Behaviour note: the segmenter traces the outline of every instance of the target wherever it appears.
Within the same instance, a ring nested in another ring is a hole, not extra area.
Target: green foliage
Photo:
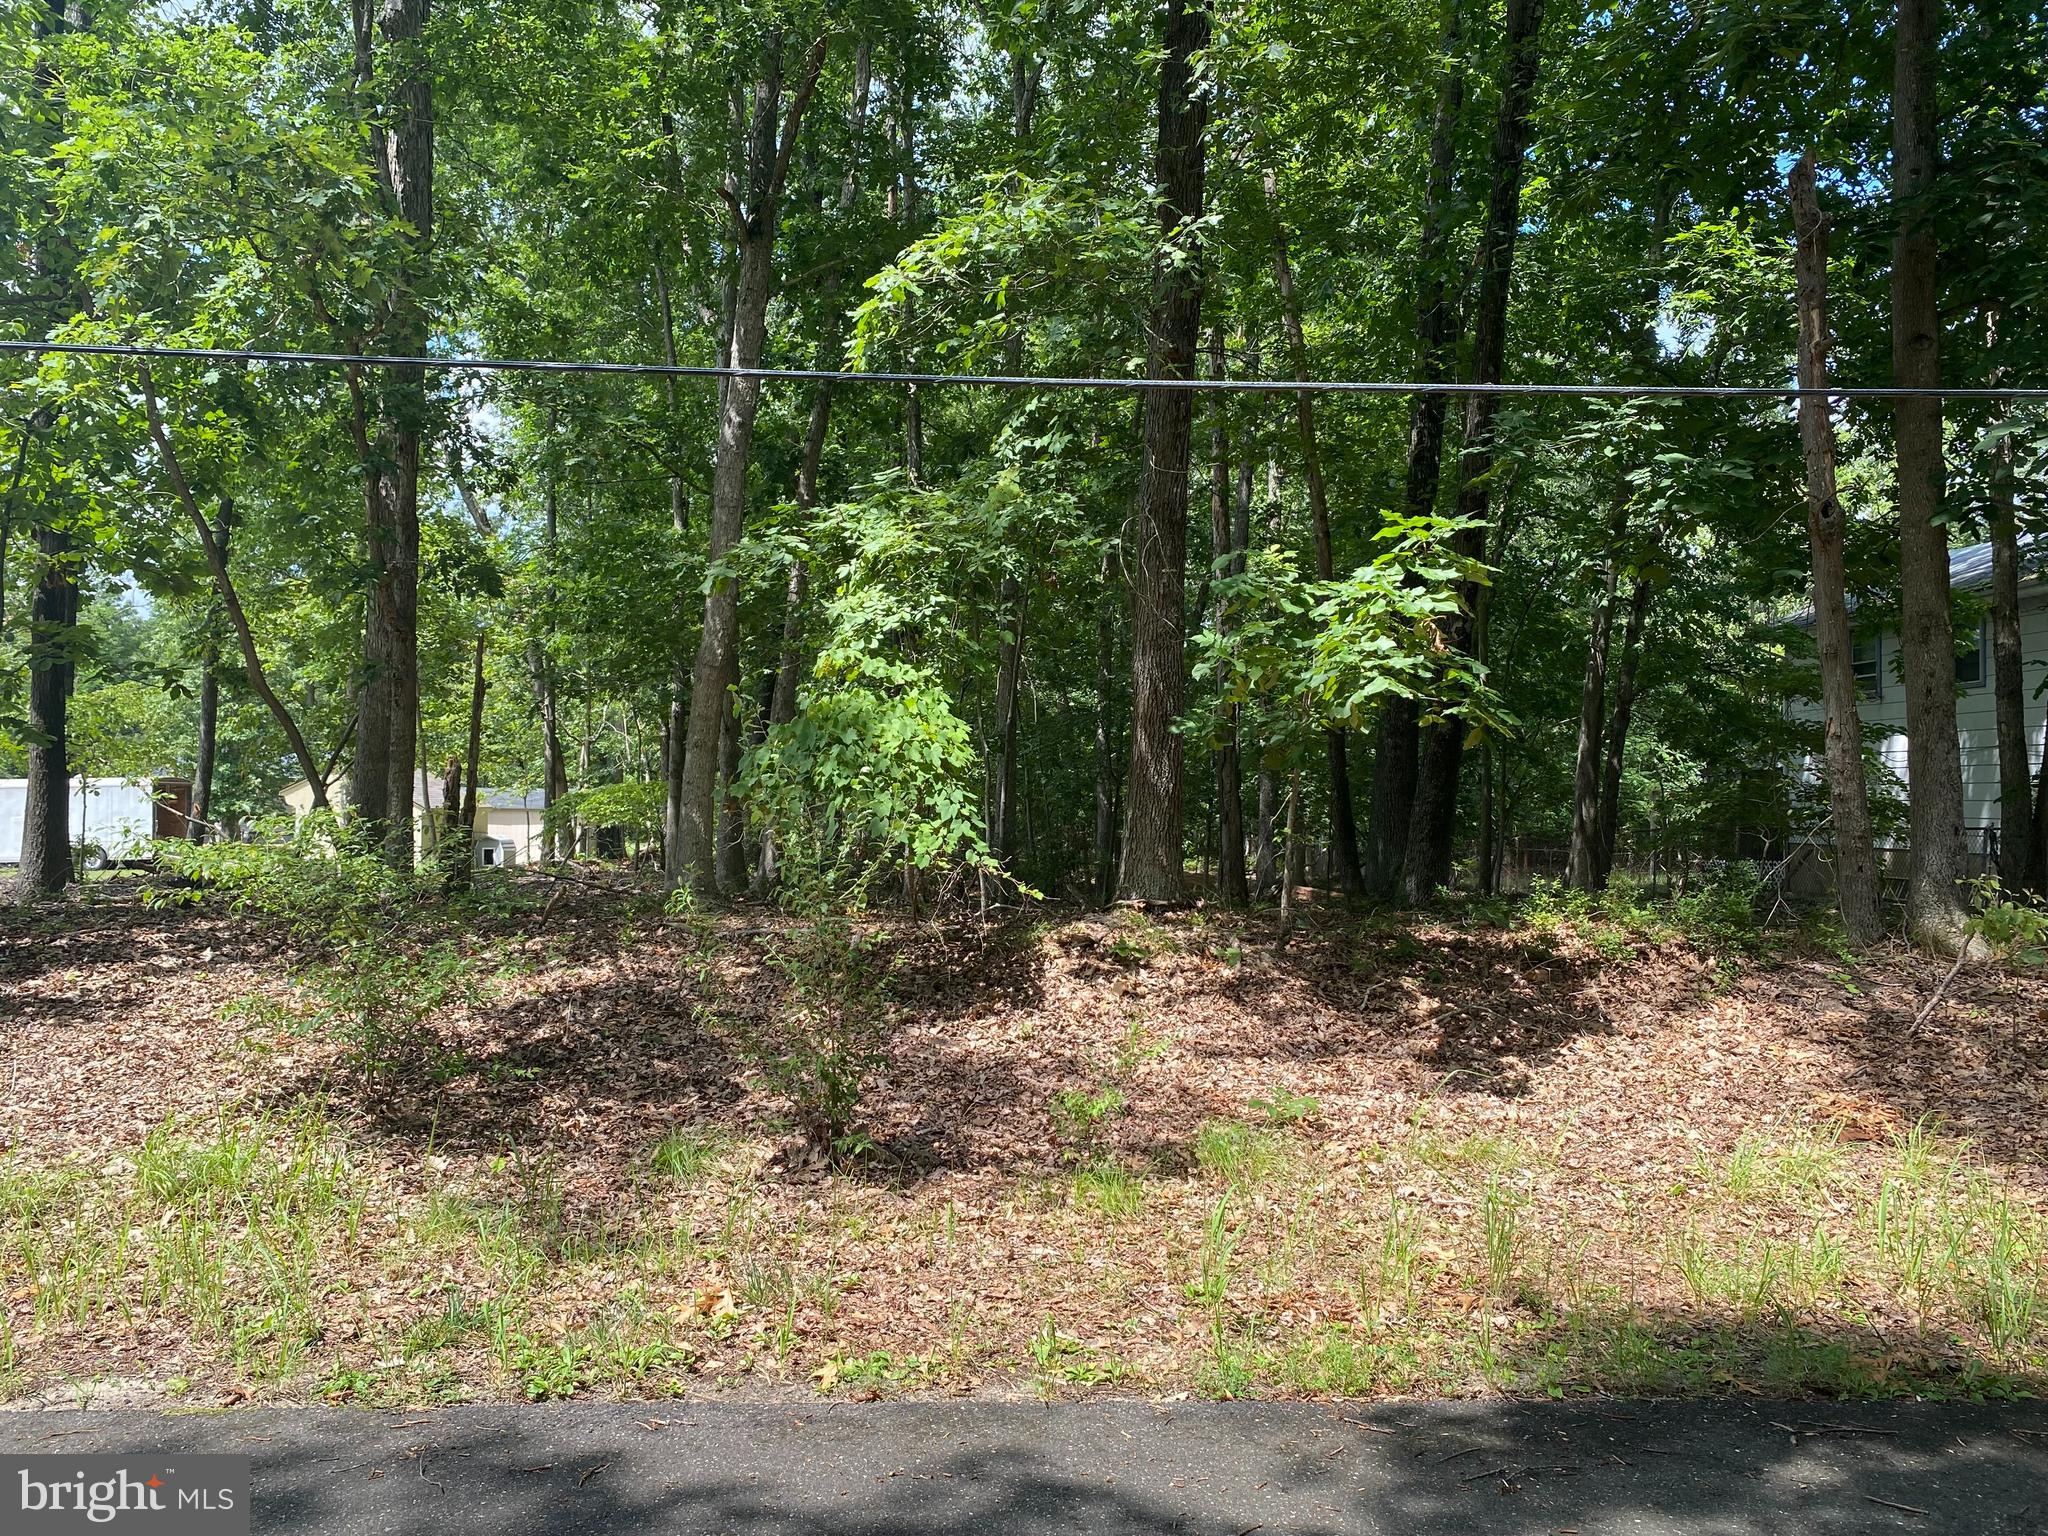
[[[1108,1122],[1124,1113],[1128,1103],[1125,1095],[1118,1087],[1104,1086],[1059,1089],[1051,1096],[1049,1107],[1055,1134],[1067,1149],[1065,1155],[1077,1161],[1088,1161],[1094,1157]]]
[[[665,806],[665,786],[658,782],[628,781],[580,787],[556,798],[545,810],[543,824],[550,836],[565,836],[578,826],[620,829],[628,838],[643,843],[653,843],[662,837]]]
[[[1686,893],[1672,901],[1672,921],[1683,933],[1713,948],[1743,949],[1755,941],[1760,915],[1756,907],[1764,888],[1763,873],[1755,863],[1745,860],[1734,860],[1708,869]]]
[[[779,932],[769,948],[767,962],[784,980],[786,991],[770,1018],[741,1031],[740,1046],[768,1087],[786,1097],[801,1133],[836,1161],[853,1161],[874,1146],[860,1123],[865,1095],[873,1075],[884,1064],[894,1016],[887,993],[888,953],[865,941],[844,918],[821,916]]]
[[[1282,1127],[1297,1125],[1313,1118],[1320,1110],[1319,1100],[1312,1096],[1295,1094],[1282,1087],[1268,1096],[1254,1097],[1248,1101],[1248,1107],[1262,1114],[1271,1126]]]
[[[1445,653],[1441,626],[1460,609],[1462,584],[1485,580],[1482,565],[1453,551],[1452,541],[1468,525],[1452,518],[1387,518],[1377,538],[1382,547],[1348,574],[1328,583],[1305,578],[1291,552],[1270,548],[1252,550],[1243,575],[1219,569],[1211,582],[1224,622],[1205,628],[1194,642],[1193,679],[1211,686],[1216,705],[1279,700],[1280,713],[1293,716],[1292,734],[1304,738],[1330,724],[1361,725],[1388,699],[1438,698],[1478,726],[1502,726],[1481,666],[1469,657]]]
[[[412,1068],[443,1075],[462,1066],[438,1045],[430,1021],[442,1008],[468,1002],[478,994],[478,962],[454,939],[436,937],[430,922],[440,891],[440,874],[432,868],[397,870],[330,813],[313,813],[301,819],[279,818],[258,829],[263,840],[248,843],[159,841],[158,863],[179,878],[227,895],[233,909],[276,922],[305,952],[301,974],[306,1022],[343,1040],[352,1063],[367,1075]],[[175,888],[159,891],[157,900],[176,900],[192,893]]]
[[[2048,966],[2048,909],[2039,898],[2022,892],[2007,896],[1996,876],[1986,875],[1972,882],[1974,892],[1973,913],[1967,924],[1970,933],[1984,941],[2001,959],[2031,967]]]
[[[1044,179],[1006,174],[981,178],[979,197],[903,250],[894,263],[866,280],[871,295],[858,307],[848,361],[855,368],[868,368],[887,343],[910,343],[960,369],[984,367],[1028,321],[1073,303],[1081,292],[1128,304],[1159,242],[1154,217],[1141,201],[1127,194],[1111,200],[1078,179]]]
[[[1280,1144],[1272,1132],[1259,1130],[1226,1120],[1211,1120],[1203,1124],[1197,1132],[1193,1150],[1196,1163],[1233,1187],[1250,1187],[1261,1182],[1278,1167],[1281,1159]]]
[[[653,1148],[648,1161],[656,1171],[678,1182],[694,1181],[714,1168],[727,1149],[725,1139],[716,1133],[692,1126],[684,1126],[668,1132]]]
[[[981,819],[981,758],[967,723],[956,711],[950,673],[975,659],[949,616],[961,582],[992,578],[991,559],[1020,526],[1063,516],[1062,497],[1032,491],[1017,473],[1000,471],[941,490],[914,487],[893,476],[877,481],[868,500],[836,510],[845,555],[819,619],[823,638],[794,720],[771,726],[761,744],[747,754],[737,785],[757,820],[773,826],[805,878],[860,894],[894,870],[991,870]]]

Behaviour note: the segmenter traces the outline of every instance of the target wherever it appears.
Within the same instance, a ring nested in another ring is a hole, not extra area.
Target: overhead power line
[[[0,353],[23,355],[52,354],[295,366],[392,368],[436,372],[495,372],[705,379],[750,378],[775,381],[983,388],[1072,389],[1103,391],[1172,391],[1196,393],[1412,395],[1416,394],[1646,398],[1796,399],[1812,395],[1841,401],[1925,398],[1993,400],[2048,400],[2048,386],[1942,387],[1832,386],[1816,389],[1782,386],[1595,383],[1490,383],[1363,380],[1213,379],[1162,379],[1104,376],[1053,376],[730,367],[632,362],[497,358],[466,356],[407,356],[230,348],[160,347],[135,344],[0,340]]]

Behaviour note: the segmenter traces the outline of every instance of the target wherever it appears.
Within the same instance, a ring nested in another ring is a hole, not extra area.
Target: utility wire
[[[890,372],[449,356],[429,357],[227,348],[157,347],[133,344],[0,340],[0,354],[137,357],[155,360],[406,369],[440,372],[505,372],[574,375],[612,375],[702,379],[754,378],[769,381],[860,383],[892,385],[1127,391],[1159,390],[1190,393],[1562,396],[1566,397],[1795,399],[1812,396],[1838,400],[1938,398],[1982,400],[2048,400],[2048,387],[2019,387],[1775,386],[1434,382],[1357,380],[1179,379]]]

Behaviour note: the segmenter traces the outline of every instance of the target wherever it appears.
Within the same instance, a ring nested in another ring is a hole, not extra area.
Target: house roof
[[[489,810],[521,810],[538,812],[545,808],[545,794],[538,789],[522,793],[484,787],[480,792],[480,807]]]
[[[1989,587],[1992,575],[1992,547],[1988,542],[1950,550],[1950,581],[1953,589],[1974,590]],[[2048,536],[2034,533],[2021,533],[2017,537],[2021,581],[2037,578],[2048,563]]]
[[[1992,577],[1992,545],[1988,542],[1952,548],[1949,555],[1951,590],[1978,591],[1989,587]],[[2039,580],[2048,572],[2048,533],[2020,533],[2017,540],[2019,548],[2019,575],[2022,585]],[[1808,603],[1790,616],[1790,622],[1805,628],[1813,623],[1813,607]],[[1853,612],[1857,605],[1854,594],[1847,597],[1847,607]]]
[[[545,806],[545,796],[541,790],[522,792],[498,789],[486,786],[479,791],[479,809],[490,811],[503,810],[542,811]],[[421,786],[415,784],[413,791],[414,807],[438,809],[444,805],[443,783],[437,778],[430,777],[423,793]],[[328,784],[329,800],[338,806],[346,800],[347,780],[345,775]],[[306,782],[302,777],[286,787],[286,793],[303,786]]]

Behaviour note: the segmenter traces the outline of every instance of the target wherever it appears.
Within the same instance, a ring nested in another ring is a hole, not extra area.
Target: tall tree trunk
[[[1347,896],[1361,895],[1364,889],[1349,772],[1349,732],[1340,725],[1326,730],[1326,756],[1330,793],[1331,842],[1340,890]],[[1308,497],[1317,578],[1326,582],[1334,578],[1334,559],[1325,481],[1317,437],[1314,395],[1304,388],[1294,395],[1297,433]],[[1263,175],[1264,196],[1273,218],[1273,264],[1284,332],[1293,376],[1303,382],[1310,377],[1309,361],[1293,275],[1286,226],[1279,216],[1276,172],[1268,168]]]
[[[1908,744],[1908,811],[1912,853],[1908,900],[1908,926],[1917,943],[1951,953],[1963,945],[1965,853],[1962,782],[1955,693],[1954,646],[1947,533],[1941,517],[1945,478],[1941,400],[1930,396],[1894,401],[1901,575],[1901,644]],[[1892,271],[1892,325],[1895,386],[1933,389],[1940,385],[1940,320],[1937,289],[1937,242],[1928,205],[1939,167],[1936,91],[1939,0],[1897,0],[1892,111],[1895,231]]]
[[[728,692],[727,716],[719,743],[719,779],[720,783],[718,845],[716,856],[720,886],[729,893],[743,889],[748,879],[744,843],[745,820],[743,806],[734,790],[743,750],[743,728],[738,709],[737,689]]]
[[[352,806],[366,833],[381,840],[386,859],[396,867],[409,867],[413,856],[412,782],[417,764],[419,531],[418,498],[421,440],[427,417],[426,379],[419,369],[394,368],[381,373],[364,465],[367,551],[371,580],[367,596],[358,745],[350,782]],[[398,269],[376,331],[380,350],[403,356],[425,355],[428,326],[421,298],[432,231],[434,131],[430,57],[425,42],[431,0],[352,0],[357,88],[366,123],[373,167],[388,213],[404,226]],[[380,82],[376,61],[380,41],[386,61]]]
[[[1653,586],[1647,579],[1640,576],[1634,581],[1608,724],[1604,733],[1604,762],[1599,807],[1596,876],[1597,887],[1605,888],[1611,875],[1617,847],[1621,788],[1626,746],[1637,690],[1642,636]]]
[[[666,711],[661,731],[663,800],[662,849],[665,876],[673,880],[677,874],[675,829],[680,815],[682,748],[686,733],[690,678],[678,648],[671,670]],[[673,369],[679,361],[672,300],[658,244],[654,253],[653,270],[661,318],[664,361]],[[689,534],[689,508],[685,479],[679,467],[669,477],[671,524],[680,549]],[[679,426],[677,380],[672,375],[663,380],[672,431]],[[721,363],[729,352],[729,332],[721,341]],[[671,178],[671,191],[680,193]]]
[[[1605,715],[1606,680],[1617,593],[1619,551],[1610,545],[1602,591],[1594,613],[1583,677],[1576,745],[1571,824],[1565,884],[1582,892],[1597,889],[1599,799],[1602,733]]]
[[[1520,222],[1520,201],[1530,114],[1540,63],[1544,0],[1507,0],[1503,90],[1492,148],[1492,187],[1480,249],[1480,280],[1474,321],[1473,382],[1491,384],[1502,380],[1513,255]],[[1420,762],[1403,877],[1405,894],[1412,902],[1425,902],[1451,879],[1453,839],[1468,722],[1451,712],[1430,730]],[[1457,538],[1458,552],[1472,558],[1484,555],[1484,527],[1490,511],[1498,396],[1480,394],[1470,397],[1465,421],[1458,514],[1474,526]],[[1465,615],[1447,625],[1446,644],[1469,655],[1474,637],[1469,611],[1477,591],[1466,592]]]
[[[899,105],[896,115],[898,124],[902,196],[901,208],[905,242],[916,239],[919,214],[919,189],[916,171],[917,148],[914,88],[906,67],[899,80]],[[922,396],[914,384],[905,390],[903,407],[904,467],[909,482],[914,486],[923,482],[924,433]],[[915,297],[906,299],[905,330],[915,329]]]
[[[1417,269],[1417,379],[1433,384],[1447,380],[1456,329],[1456,307],[1450,298],[1448,249],[1456,157],[1456,133],[1464,102],[1462,0],[1446,0],[1441,49],[1443,64],[1433,116],[1429,170]],[[1400,898],[1418,769],[1420,706],[1412,699],[1390,698],[1383,704],[1375,730],[1371,792],[1362,876],[1368,894],[1385,902]],[[1434,509],[1439,489],[1448,396],[1421,392],[1412,401],[1403,509],[1410,518],[1427,515]]]
[[[217,769],[219,709],[219,623],[223,611],[218,605],[209,608],[201,650],[195,771],[187,835],[197,843],[213,838],[214,789]],[[223,496],[218,505],[213,531],[223,568],[230,563],[234,503]]]
[[[1097,904],[1107,906],[1113,897],[1117,864],[1115,784],[1115,737],[1112,695],[1116,677],[1114,623],[1118,603],[1112,578],[1115,569],[1111,549],[1105,547],[1097,601],[1094,736],[1095,776],[1093,847],[1094,870],[1093,887]]]
[[[1218,804],[1218,852],[1217,890],[1223,907],[1241,911],[1250,905],[1243,816],[1242,777],[1238,737],[1239,705],[1233,700],[1226,703],[1216,759],[1216,792]],[[1219,394],[1209,396],[1211,464],[1210,524],[1212,567],[1219,578],[1236,574],[1239,556],[1234,531],[1227,395]],[[1216,381],[1225,378],[1224,330],[1217,324],[1210,331],[1210,374]],[[1230,619],[1227,603],[1219,590],[1213,601],[1211,623],[1219,638],[1228,635]]]
[[[1278,893],[1281,883],[1279,844],[1279,790],[1270,750],[1261,750],[1257,782],[1257,823],[1252,875],[1253,895],[1260,900],[1270,900]],[[1267,544],[1269,548],[1279,548],[1283,538],[1282,508],[1277,460],[1267,459]],[[1240,472],[1239,489],[1240,511],[1248,523],[1251,489],[1248,467]],[[1254,357],[1249,364],[1255,369],[1257,365]],[[1265,703],[1270,712],[1270,698]]]
[[[29,745],[23,831],[17,887],[18,900],[27,901],[61,892],[71,879],[69,776],[67,724],[75,669],[72,646],[78,619],[79,600],[73,565],[73,544],[68,530],[45,523],[37,527],[36,544],[42,567],[31,599],[28,706]]]
[[[1820,665],[1825,726],[1824,757],[1837,862],[1838,902],[1846,932],[1854,943],[1871,943],[1882,936],[1881,891],[1875,864],[1845,592],[1844,513],[1837,495],[1835,433],[1824,394],[1803,394],[1798,407],[1806,480],[1816,638]],[[1794,167],[1787,183],[1797,238],[1795,266],[1799,335],[1797,378],[1802,390],[1826,389],[1831,338],[1827,312],[1828,223],[1816,200],[1814,159],[1807,153]],[[1953,688],[1953,661],[1946,676]],[[1944,604],[1943,634],[1948,633]]]
[[[30,630],[27,650],[29,743],[21,854],[14,896],[24,903],[60,893],[71,879],[68,714],[75,673],[74,646],[79,603],[72,533],[46,510],[34,531],[39,567],[30,605]],[[31,253],[32,275],[39,286],[47,286],[62,310],[79,309],[74,252],[59,231],[37,242]],[[65,120],[58,75],[47,49],[42,49],[33,70],[32,94],[48,113],[52,143],[62,135]],[[90,25],[82,4],[45,0],[32,26],[38,43]],[[51,205],[46,227],[61,231],[59,211]],[[16,468],[16,489],[25,463],[26,441]]]
[[[992,824],[997,855],[1008,864],[1013,864],[1018,851],[1018,813],[1020,765],[1021,677],[1028,614],[1026,589],[1014,576],[1004,576],[1000,601],[1008,622],[999,657],[995,722],[999,736]],[[1013,139],[1020,157],[1032,134],[1043,64],[1014,51],[1010,58]],[[1013,326],[1004,338],[1005,371],[1015,376],[1023,372],[1024,333]],[[1017,184],[1014,171],[1007,180],[1013,189]]]
[[[1145,393],[1133,608],[1131,757],[1119,889],[1124,898],[1176,902],[1183,894],[1183,745],[1176,728],[1185,693],[1184,622],[1186,533],[1193,399],[1185,390],[1156,390]],[[1211,29],[1206,0],[1167,0],[1163,17],[1156,172],[1161,237],[1192,242],[1190,227],[1203,213],[1208,93],[1196,79],[1192,58],[1209,47]],[[1157,262],[1147,348],[1147,377],[1190,380],[1198,344],[1203,292],[1203,263],[1199,246],[1191,247],[1180,262]]]
[[[746,203],[735,202],[734,238],[738,253],[732,357],[737,368],[759,368],[765,345],[765,313],[773,288],[778,206],[802,117],[824,61],[828,39],[821,37],[811,51],[779,132],[782,91],[781,34],[772,32],[765,46],[761,77],[756,81],[746,157]],[[715,580],[705,598],[699,644],[692,672],[687,726],[683,741],[674,858],[677,869],[701,895],[718,893],[716,793],[719,739],[736,676],[738,628],[737,590],[729,577]],[[747,471],[762,382],[757,376],[736,375],[726,381],[715,455],[710,517],[709,560],[714,567],[726,559],[741,537],[745,510]]]
[[[993,825],[995,852],[1006,865],[1012,864],[1018,851],[1019,731],[1021,692],[1021,665],[1024,648],[1027,607],[1025,588],[1014,576],[1004,576],[1001,585],[1001,604],[1007,626],[999,650],[996,704],[996,722],[999,738]]]
[[[768,728],[794,721],[804,666],[804,608],[808,595],[808,565],[803,555],[793,558],[787,575],[778,665],[766,718]],[[800,516],[816,508],[823,453],[828,441],[834,397],[834,381],[822,378],[816,385],[797,475],[795,505]],[[842,179],[838,207],[842,219],[850,215],[857,203],[860,165],[857,150],[866,129],[872,91],[872,47],[864,40],[856,48],[847,131],[856,152]],[[779,852],[775,828],[762,829],[755,875],[756,889],[766,892],[777,880]],[[841,329],[839,308],[832,306],[832,318],[819,341],[816,367],[823,373],[837,366]],[[828,294],[836,292],[842,276],[837,263],[823,277]]]
[[[1494,767],[1495,748],[1490,737],[1480,743],[1480,799],[1477,856],[1475,860],[1476,885],[1480,895],[1489,897],[1497,894],[1497,878],[1496,874],[1498,841]]]
[[[2019,599],[2020,563],[2013,437],[2008,429],[1991,446],[1989,535],[1992,551],[1992,579],[1989,616],[2000,791],[1999,877],[2008,889],[2023,889],[2029,882],[2029,855],[2034,842],[2030,752],[2027,737]],[[1987,349],[1997,356],[1999,314],[1995,308],[1986,316]],[[1994,425],[2012,427],[2011,402],[2000,402]],[[2005,368],[1994,364],[1990,380],[1995,386],[2004,382]]]
[[[551,646],[556,596],[554,578],[559,536],[559,493],[552,472],[545,482],[543,501],[544,528],[542,556],[548,573],[542,596],[545,639],[528,639],[527,660],[534,686],[542,739],[544,855],[551,859],[568,858],[572,851],[569,829],[558,824],[546,814],[569,791],[562,739],[559,699]],[[546,441],[553,443],[557,424],[557,412],[551,408],[547,414]]]

